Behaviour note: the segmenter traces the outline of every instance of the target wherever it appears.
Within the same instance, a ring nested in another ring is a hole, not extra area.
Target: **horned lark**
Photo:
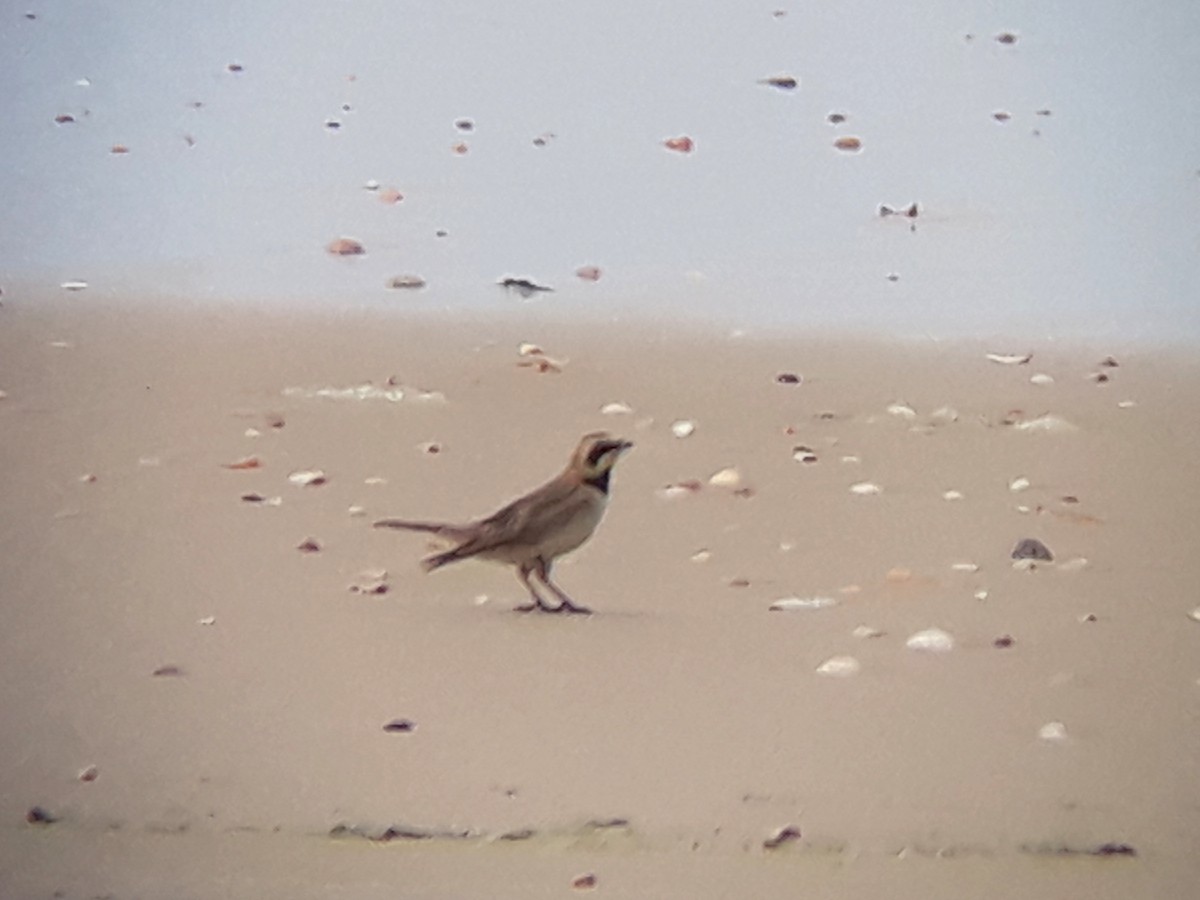
[[[387,519],[374,522],[375,527],[428,532],[456,543],[453,548],[422,560],[426,572],[459,560],[475,557],[515,566],[519,580],[529,592],[532,602],[516,610],[589,614],[590,610],[578,605],[550,579],[554,559],[579,547],[592,535],[602,518],[607,504],[610,474],[617,460],[632,444],[600,432],[584,435],[566,467],[558,476],[488,517],[462,525]],[[558,606],[548,605],[535,587],[534,576],[558,599]]]

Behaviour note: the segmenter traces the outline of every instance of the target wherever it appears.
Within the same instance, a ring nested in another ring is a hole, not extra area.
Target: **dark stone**
[[[1026,538],[1019,541],[1011,553],[1011,557],[1016,560],[1027,559],[1050,562],[1054,557],[1050,550],[1038,539]]]

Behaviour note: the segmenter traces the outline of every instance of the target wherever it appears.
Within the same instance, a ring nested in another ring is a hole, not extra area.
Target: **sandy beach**
[[[1200,367],[1192,357],[1144,346],[908,341],[689,330],[668,321],[586,324],[527,305],[504,317],[461,321],[380,311],[282,313],[219,306],[167,311],[146,303],[6,298],[0,313],[0,604],[0,895],[7,898],[604,897],[1187,897],[1195,890],[1200,803],[1193,772],[1200,748],[1200,560],[1195,551],[1200,505]],[[610,512],[593,540],[557,567],[558,581],[596,615],[569,617],[514,614],[524,592],[509,570],[472,561],[424,575],[425,536],[371,529],[380,516],[457,520],[485,514],[557,473],[580,435],[603,428],[636,443],[615,471]],[[1042,541],[1054,561],[1013,564],[1021,540]],[[1034,354],[1027,363],[989,361],[985,354]]]

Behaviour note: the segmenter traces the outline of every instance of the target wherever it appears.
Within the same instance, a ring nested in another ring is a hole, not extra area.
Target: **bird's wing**
[[[472,536],[456,549],[456,556],[460,558],[480,553],[501,545],[510,543],[533,545],[562,528],[581,508],[592,501],[585,492],[581,492],[577,484],[566,483],[556,479],[531,493],[514,501],[492,515],[474,524]]]

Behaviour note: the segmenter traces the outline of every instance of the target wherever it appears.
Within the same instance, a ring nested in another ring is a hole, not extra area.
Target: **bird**
[[[389,518],[376,521],[373,527],[425,532],[453,541],[454,547],[423,559],[422,566],[427,572],[464,559],[475,558],[515,566],[517,577],[529,593],[532,602],[514,608],[520,612],[591,614],[591,610],[574,602],[550,577],[555,559],[578,548],[593,535],[608,505],[610,477],[617,460],[634,445],[601,431],[583,435],[565,468],[554,478],[487,517],[462,524],[417,521]],[[541,583],[559,603],[551,606],[534,585]]]

